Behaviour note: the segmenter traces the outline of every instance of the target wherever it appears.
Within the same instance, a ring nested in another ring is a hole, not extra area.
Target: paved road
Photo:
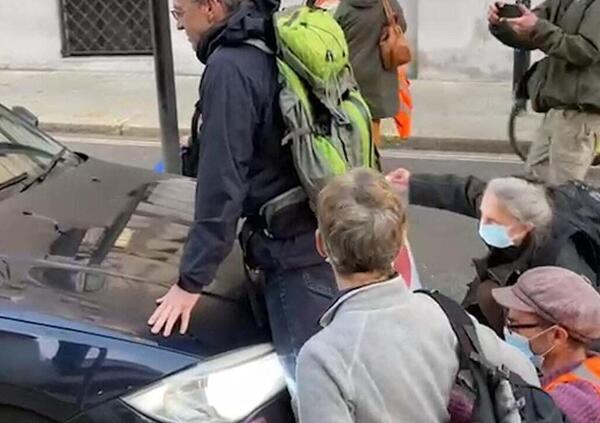
[[[484,254],[484,248],[477,235],[477,221],[441,211],[412,207],[410,211],[410,238],[419,267],[422,281],[429,286],[439,289],[457,298],[462,296],[473,274],[471,258]],[[521,169],[521,163],[511,156],[475,154],[471,155],[435,152],[388,151],[384,155],[385,168],[405,167],[413,172],[452,173],[463,175],[473,174],[485,178],[518,173]],[[88,138],[83,140],[58,136],[71,148],[102,159],[151,169],[160,158],[160,144],[154,141],[141,140],[101,139]]]

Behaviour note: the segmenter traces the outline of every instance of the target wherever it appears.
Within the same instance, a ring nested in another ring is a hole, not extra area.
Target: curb
[[[446,137],[440,138],[424,136],[415,136],[406,140],[394,135],[383,135],[384,144],[382,148],[386,149],[459,152],[499,154],[513,154],[512,148],[508,140],[476,138]],[[88,136],[101,135],[116,137],[146,138],[158,141],[161,135],[159,127],[141,127],[122,125],[100,124],[46,123],[41,122],[39,127],[46,132],[74,135],[80,134]],[[186,128],[180,130],[180,137],[189,136],[190,130]],[[525,150],[529,147],[531,141],[525,141],[521,144]]]
[[[384,143],[383,148],[390,149],[399,149],[419,151],[436,151],[459,152],[498,154],[515,154],[508,139],[493,139],[461,138],[457,137],[436,138],[423,136],[416,136],[406,140],[401,139],[396,136],[384,136]],[[528,151],[532,141],[524,141],[520,143],[524,151]]]
[[[160,137],[160,128],[156,127],[141,127],[122,125],[100,124],[90,124],[54,123],[40,122],[40,129],[46,132],[74,135],[79,134],[88,136],[91,135],[104,135],[114,137],[116,136],[138,138],[151,138],[156,139]],[[186,128],[182,129],[180,128],[179,132],[181,136],[189,136],[190,130]]]

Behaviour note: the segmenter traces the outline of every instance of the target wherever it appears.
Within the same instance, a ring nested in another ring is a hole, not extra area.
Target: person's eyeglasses
[[[177,21],[178,21],[182,18],[183,14],[183,12],[174,9],[170,11],[173,18]]]
[[[506,323],[506,328],[512,331],[514,330],[525,329],[531,329],[539,327],[541,325],[538,323],[524,323],[520,324],[514,323]]]

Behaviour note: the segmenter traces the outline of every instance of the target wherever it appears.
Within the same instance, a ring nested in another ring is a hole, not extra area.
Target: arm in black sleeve
[[[479,207],[486,187],[485,182],[475,177],[471,176],[465,178],[451,175],[413,174],[410,179],[409,193],[410,203],[416,205],[445,210],[474,218],[480,218],[480,213]]]
[[[574,239],[569,239],[563,246],[559,252],[558,257],[557,255],[555,266],[562,267],[571,270],[576,273],[584,276],[594,283],[596,283],[597,276],[595,270],[590,267],[588,263],[578,250]]]
[[[203,121],[199,137],[200,152],[199,156],[196,193],[195,216],[182,257],[178,285],[185,291],[199,293],[205,285],[212,282],[219,266],[232,249],[236,234],[237,222],[242,213],[242,207],[248,191],[248,171],[253,152],[253,134],[259,121],[255,97],[251,93],[249,82],[236,64],[223,60],[211,64],[207,67],[201,89]]]

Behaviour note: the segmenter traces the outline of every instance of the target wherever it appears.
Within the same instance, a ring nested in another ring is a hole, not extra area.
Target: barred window
[[[123,55],[151,55],[153,50],[152,43],[149,4],[149,0],[61,0],[62,37],[63,41],[63,56]]]

